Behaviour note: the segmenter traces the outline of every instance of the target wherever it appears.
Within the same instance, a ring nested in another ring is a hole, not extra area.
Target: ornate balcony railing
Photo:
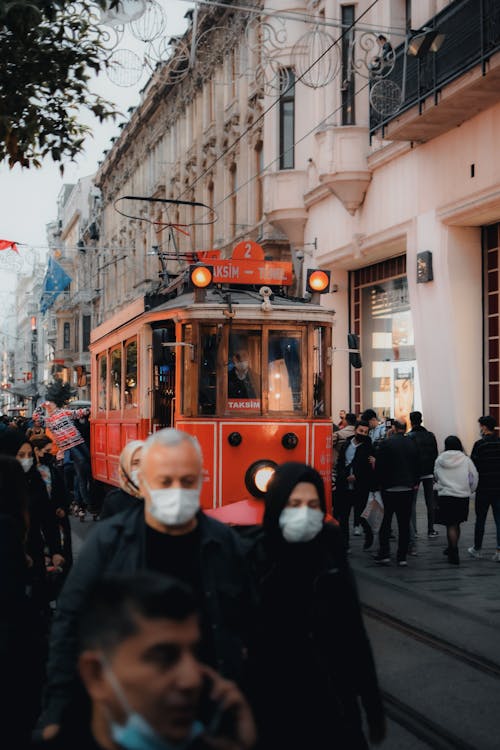
[[[385,127],[404,112],[416,106],[421,110],[425,101],[431,96],[438,105],[440,91],[447,85],[478,65],[482,65],[482,75],[487,73],[489,59],[500,50],[500,3],[496,0],[455,0],[426,24],[425,28],[438,29],[446,38],[436,53],[430,52],[421,58],[406,55],[406,43],[397,47],[394,68],[382,82],[373,81],[371,86],[370,135],[380,130],[383,137]]]

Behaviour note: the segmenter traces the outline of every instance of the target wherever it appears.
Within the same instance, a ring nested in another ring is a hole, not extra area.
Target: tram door
[[[154,432],[167,427],[173,427],[173,422],[175,399],[175,346],[171,346],[175,341],[175,330],[174,325],[163,324],[161,328],[153,329],[153,389],[152,394],[153,398],[152,409],[153,413],[152,428]]]

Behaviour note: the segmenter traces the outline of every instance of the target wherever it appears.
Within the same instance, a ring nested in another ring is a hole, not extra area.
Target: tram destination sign
[[[240,242],[234,247],[231,259],[220,259],[220,250],[212,250],[198,253],[199,260],[209,263],[213,268],[214,275],[213,279],[214,283],[229,283],[245,285],[271,285],[292,286],[293,278],[292,262],[270,261],[265,259],[264,249],[257,243],[248,239]]]
[[[292,263],[288,262],[257,260],[233,260],[210,260],[210,264],[214,270],[214,283],[229,283],[247,285],[258,285],[256,284],[290,286],[292,282]]]

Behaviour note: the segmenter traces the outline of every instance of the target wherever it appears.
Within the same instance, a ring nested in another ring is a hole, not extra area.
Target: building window
[[[65,322],[63,326],[63,349],[65,350],[69,350],[70,348],[70,334],[71,336],[70,324],[69,322]]]
[[[231,236],[235,236],[237,233],[237,192],[238,188],[237,179],[237,169],[236,164],[232,164],[230,168],[230,217],[230,232]]]
[[[257,223],[261,221],[263,217],[263,170],[264,166],[263,159],[263,145],[261,141],[259,141],[255,148],[254,156],[255,160],[256,179],[255,180],[255,219]]]
[[[210,181],[208,187],[208,204],[212,213],[214,209],[214,185],[213,181]],[[215,223],[211,222],[209,225],[209,248],[214,248],[214,235]]]
[[[280,73],[280,87],[279,122],[279,159],[280,169],[294,169],[294,127],[295,105],[295,76],[292,68],[283,68]]]
[[[83,315],[82,320],[82,351],[87,352],[89,349],[90,340],[91,322],[91,315]]]
[[[355,79],[352,64],[352,44],[354,36],[354,26],[347,34],[345,30],[353,25],[355,17],[355,5],[344,5],[342,8],[342,28],[344,35],[342,38],[342,74],[341,78],[342,84],[341,92],[342,98],[342,125],[355,125]]]
[[[499,262],[500,244],[500,224],[497,223],[483,228],[484,298],[484,321],[485,385],[484,401],[485,405],[484,413],[492,415],[499,425],[500,419],[500,357],[499,346],[500,336],[499,332],[500,328],[499,300],[500,286]]]
[[[412,28],[412,0],[405,0],[405,24],[407,32],[410,32]]]

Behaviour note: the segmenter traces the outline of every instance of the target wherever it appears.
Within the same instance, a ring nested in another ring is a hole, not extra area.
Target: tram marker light
[[[307,272],[306,287],[306,291],[313,294],[321,294],[328,293],[330,289],[330,284],[331,272],[319,269],[308,269]]]
[[[189,267],[189,281],[192,288],[199,289],[206,289],[213,283],[214,267],[203,264],[196,264]]]

